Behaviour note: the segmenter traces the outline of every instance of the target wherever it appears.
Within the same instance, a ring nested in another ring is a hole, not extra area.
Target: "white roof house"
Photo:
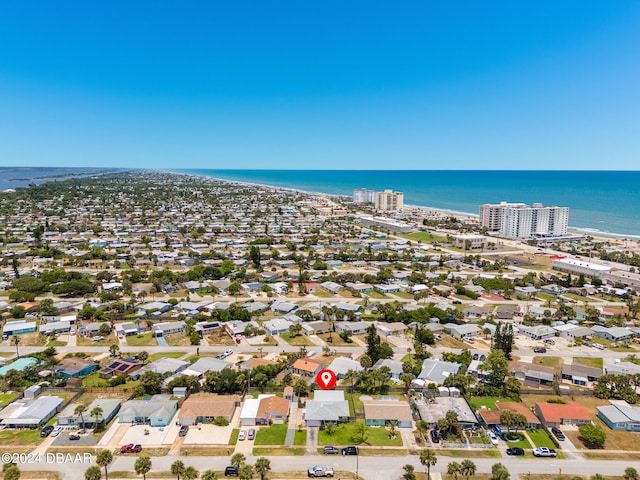
[[[55,396],[41,396],[32,400],[16,400],[0,411],[0,425],[7,428],[37,428],[54,416],[58,408],[65,402],[62,398]]]
[[[327,368],[335,373],[338,379],[344,379],[348,371],[352,370],[356,372],[364,370],[358,361],[353,360],[347,357],[336,357]]]

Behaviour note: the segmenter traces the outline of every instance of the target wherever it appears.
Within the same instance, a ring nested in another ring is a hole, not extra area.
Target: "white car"
[[[224,352],[224,358],[225,358],[233,354],[233,350],[228,350]]]
[[[498,445],[498,439],[494,432],[488,430],[487,435],[490,441],[493,445]]]
[[[104,337],[102,336],[94,336],[93,338],[92,336],[92,341],[100,341],[104,340]]]
[[[238,440],[241,441],[245,440],[247,435],[247,431],[245,430],[240,430],[238,437]]]
[[[63,430],[63,427],[59,426],[56,426],[52,431],[50,435],[51,437],[55,437],[59,435]]]

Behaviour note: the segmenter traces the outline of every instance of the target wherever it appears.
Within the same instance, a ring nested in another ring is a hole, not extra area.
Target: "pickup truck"
[[[128,445],[123,445],[120,450],[121,453],[138,453],[142,451],[142,446],[138,444],[126,444]]]
[[[537,457],[556,457],[556,452],[554,449],[550,449],[546,447],[541,447],[537,448],[534,448],[532,451],[533,455]]]
[[[333,477],[334,471],[332,467],[317,466],[313,466],[308,469],[308,476],[312,478],[319,477]]]

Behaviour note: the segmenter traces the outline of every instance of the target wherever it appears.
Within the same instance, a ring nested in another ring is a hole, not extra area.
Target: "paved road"
[[[320,463],[344,471],[355,471],[357,462],[360,476],[368,480],[398,479],[402,472],[402,465],[411,464],[419,471],[423,471],[417,456],[395,457],[385,457],[369,456],[353,457],[308,455],[303,457],[270,457],[273,472],[306,470],[309,466]],[[502,462],[512,474],[518,474],[526,480],[526,474],[530,472],[552,474],[562,473],[589,477],[597,472],[607,477],[621,475],[630,463],[626,461],[594,461],[539,459],[504,458],[500,459],[472,459],[478,468],[478,473],[489,473],[493,463]],[[193,466],[201,472],[207,469],[224,470],[230,460],[226,457],[216,457],[174,456],[152,457],[152,471],[169,471],[172,463],[177,460],[181,460],[188,466]],[[26,471],[49,470],[59,472],[65,480],[83,480],[85,471],[90,463],[82,463],[72,466],[68,463],[46,463],[39,464],[19,464],[20,468]],[[118,456],[110,466],[109,471],[134,471],[135,456]],[[449,461],[459,461],[460,458],[438,457],[438,463],[432,468],[432,472],[444,472]],[[248,456],[246,460],[250,463],[255,463],[256,457]]]

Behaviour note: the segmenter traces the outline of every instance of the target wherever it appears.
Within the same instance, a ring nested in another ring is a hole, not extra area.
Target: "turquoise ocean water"
[[[432,171],[306,170],[238,170],[182,169],[175,172],[199,175],[227,180],[275,186],[338,195],[351,195],[355,188],[367,188],[376,190],[391,189],[404,192],[406,204],[460,213],[478,214],[480,204],[504,201],[531,203],[538,202],[547,205],[569,206],[570,210],[569,219],[570,230],[587,234],[612,234],[636,240],[640,239],[640,171]]]

